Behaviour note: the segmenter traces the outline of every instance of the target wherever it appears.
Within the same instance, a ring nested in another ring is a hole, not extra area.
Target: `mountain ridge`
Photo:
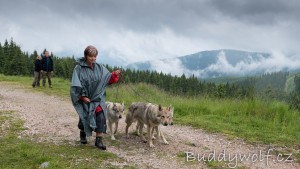
[[[262,73],[263,73],[269,70],[261,68],[256,64],[262,63],[269,59],[273,56],[269,53],[259,52],[252,52],[230,49],[220,49],[218,50],[211,50],[201,51],[193,54],[171,58],[155,60],[150,60],[142,62],[138,62],[127,65],[128,68],[136,69],[141,70],[153,70],[160,71],[166,73],[172,73],[176,75],[185,74],[189,76],[193,74],[200,78],[209,78],[227,76],[245,76]],[[257,68],[252,67],[256,65]]]

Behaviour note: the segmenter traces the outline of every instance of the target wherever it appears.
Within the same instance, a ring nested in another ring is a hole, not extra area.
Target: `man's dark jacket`
[[[47,65],[47,57],[44,56],[42,59],[42,70],[48,72],[54,71],[53,70],[53,61],[51,57],[49,55],[48,60],[49,58],[48,63]]]

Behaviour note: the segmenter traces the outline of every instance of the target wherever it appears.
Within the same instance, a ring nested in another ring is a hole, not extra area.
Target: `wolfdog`
[[[167,126],[169,122],[170,116],[171,114],[170,109],[160,106],[162,105],[157,105],[150,103],[136,102],[131,104],[128,110],[128,114],[126,116],[125,122],[127,123],[125,132],[128,139],[129,135],[128,134],[128,129],[133,122],[138,121],[140,127],[138,128],[142,129],[143,128],[143,124],[146,124],[147,128],[148,137],[148,141],[150,148],[154,147],[152,140],[153,134],[153,128],[157,127],[157,134],[161,136],[164,143],[168,144],[163,134],[159,129],[159,125],[161,124],[165,126]],[[141,136],[144,142],[148,142],[147,141],[142,134]]]
[[[142,132],[144,125],[144,124],[138,121],[136,127],[136,132],[139,137],[141,133],[142,134],[143,134],[143,130]],[[173,108],[171,104],[168,108],[170,112],[170,116],[168,124],[171,125],[173,125],[173,121],[174,107]],[[152,139],[156,139],[154,135],[154,130],[155,130],[158,137],[159,139],[160,135],[160,134],[158,130],[158,127],[157,126],[153,128],[152,133],[152,137],[153,135]]]
[[[115,135],[118,129],[118,123],[120,118],[121,120],[124,109],[124,101],[122,104],[118,103],[106,102],[107,115],[108,121],[108,125],[110,132],[112,141],[113,140],[115,140],[114,133]],[[112,126],[114,122],[115,124],[115,129],[113,133]]]

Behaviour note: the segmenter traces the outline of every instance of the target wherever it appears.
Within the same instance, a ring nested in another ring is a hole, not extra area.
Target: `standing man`
[[[43,53],[45,54],[43,58],[42,59],[42,72],[41,70],[43,81],[43,87],[45,87],[46,80],[46,76],[48,79],[48,83],[50,88],[52,88],[51,78],[53,71],[53,61],[51,57],[50,58],[49,53],[50,52],[46,51]]]

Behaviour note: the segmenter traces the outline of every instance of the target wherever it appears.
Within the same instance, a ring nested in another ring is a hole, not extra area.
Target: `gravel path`
[[[121,164],[116,162],[112,164],[121,168],[125,165],[134,165],[140,168],[173,168],[208,168],[215,165],[222,166],[225,168],[235,168],[239,167],[250,168],[294,169],[298,168],[300,169],[300,165],[292,158],[288,158],[288,156],[279,156],[271,146],[263,145],[254,145],[246,144],[243,140],[237,139],[230,140],[219,134],[214,134],[208,133],[200,129],[196,129],[186,126],[175,125],[171,126],[161,127],[170,145],[164,145],[161,140],[154,140],[155,148],[149,149],[146,144],[142,142],[140,137],[134,136],[135,124],[132,125],[129,131],[131,134],[129,139],[125,139],[125,123],[123,118],[120,123],[118,132],[116,136],[117,141],[111,141],[109,135],[105,136],[105,142],[108,147],[108,151],[118,155],[119,157],[124,158],[126,162]],[[37,141],[48,141],[56,144],[67,143],[75,146],[79,145],[79,131],[77,128],[78,117],[70,101],[70,100],[55,96],[51,96],[38,92],[33,92],[20,86],[4,82],[0,82],[0,110],[15,110],[25,122],[26,129],[20,136],[29,135]],[[89,139],[89,146],[93,146],[94,140],[94,136]],[[241,155],[249,158],[241,160],[240,155]],[[267,159],[268,150],[270,155]],[[197,157],[193,158],[192,153]],[[207,162],[212,160],[215,162]]]

